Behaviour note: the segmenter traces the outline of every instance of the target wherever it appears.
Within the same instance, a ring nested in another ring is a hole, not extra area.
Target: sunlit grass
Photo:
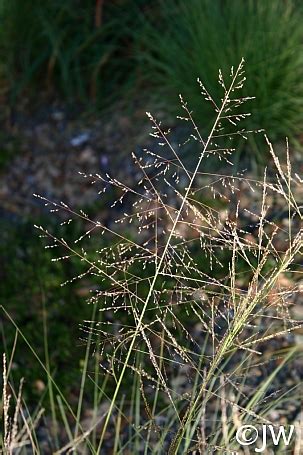
[[[65,239],[56,236],[41,226],[36,226],[50,242],[47,247],[59,252],[53,261],[67,261],[75,257],[87,268],[70,282],[90,276],[100,284],[88,302],[102,315],[102,319],[84,321],[82,329],[88,338],[88,345],[96,337],[100,371],[109,380],[101,395],[108,400],[108,409],[89,449],[102,454],[111,433],[114,450],[121,454],[126,447],[135,452],[143,445],[145,453],[183,453],[194,450],[237,448],[234,434],[238,424],[252,420],[258,423],[268,421],[270,407],[264,399],[271,383],[279,372],[298,351],[292,348],[291,334],[302,326],[302,321],[294,321],[289,310],[289,299],[300,291],[295,283],[285,289],[278,284],[281,275],[295,276],[298,271],[297,262],[302,250],[302,229],[293,223],[294,216],[302,220],[301,210],[296,201],[296,193],[302,183],[299,176],[293,172],[287,143],[285,164],[280,161],[267,137],[265,138],[275,171],[259,180],[234,173],[232,163],[234,150],[230,137],[236,136],[245,139],[250,132],[240,125],[248,117],[245,107],[250,97],[241,97],[245,77],[243,59],[237,68],[232,68],[227,78],[219,71],[219,85],[222,93],[220,105],[215,101],[205,85],[199,82],[200,89],[214,110],[215,119],[206,136],[200,131],[186,101],[181,97],[184,116],[180,118],[192,128],[189,138],[200,150],[193,170],[189,170],[181,159],[180,146],[173,146],[168,134],[151,114],[152,135],[159,143],[159,152],[145,150],[145,156],[132,155],[138,168],[138,180],[129,186],[110,175],[86,175],[102,195],[113,186],[119,195],[112,205],[122,204],[124,214],[110,227],[90,218],[84,211],[76,212],[65,204],[53,202],[39,196],[52,211],[61,212],[67,225],[80,217],[87,224],[87,231],[77,238]],[[273,360],[281,358],[270,377],[248,392],[244,385],[250,381],[250,371],[255,365],[269,363],[263,348],[265,342],[269,344],[276,338],[289,340],[287,348],[273,353]],[[278,197],[288,209],[287,225],[282,227],[266,218],[273,196]],[[243,207],[240,188],[244,185],[259,195],[257,207]],[[74,435],[76,441],[91,440],[88,433],[78,437],[78,423],[81,417],[83,387],[86,381],[84,368]],[[203,164],[211,155],[223,171],[212,174],[203,173]],[[256,231],[255,238],[242,224],[243,212],[254,220]],[[183,371],[187,379],[184,391],[178,390],[177,382]],[[84,238],[96,246],[94,253],[83,244]],[[205,201],[221,199],[220,210]],[[110,239],[110,245],[97,247],[103,237]],[[280,394],[277,390],[271,406],[278,406]],[[128,439],[122,436],[122,421],[127,429]]]

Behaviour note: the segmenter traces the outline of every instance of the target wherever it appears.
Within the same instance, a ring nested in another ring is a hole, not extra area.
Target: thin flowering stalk
[[[197,173],[216,129],[219,121],[229,99],[231,91],[235,88],[235,84],[239,74],[243,67],[244,62],[243,58],[234,74],[234,75],[229,88],[224,97],[222,104],[212,128],[210,133],[198,160],[197,164],[183,198],[181,205],[169,234],[168,239],[166,243],[162,254],[156,268],[154,276],[140,316],[137,322],[136,329],[133,335],[125,361],[114,392],[108,414],[101,434],[100,447],[102,443],[112,411],[114,407],[118,393],[120,389],[124,376],[136,339],[142,328],[142,324],[155,284],[160,272],[174,233],[181,214],[190,192]]]

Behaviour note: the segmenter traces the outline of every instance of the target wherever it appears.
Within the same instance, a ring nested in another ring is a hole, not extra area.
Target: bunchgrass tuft
[[[134,25],[134,7],[120,6],[114,2],[102,6],[102,2],[93,2],[87,1],[75,2],[70,0],[62,2],[57,0],[41,2],[25,0],[2,0],[0,6],[1,29],[0,34],[0,54],[2,60],[0,70],[1,91],[8,95],[8,99],[13,106],[26,95],[31,97],[38,89],[42,97],[59,97],[67,103],[72,101],[85,106],[97,106],[108,107],[113,100],[112,94],[116,92],[116,99],[120,94],[116,86],[125,88],[129,80],[128,76],[131,72],[130,59],[124,56],[121,50],[125,51],[130,40],[130,31]]]
[[[226,1],[198,0],[178,1],[170,0],[162,3],[161,13],[153,20],[145,21],[145,32],[141,34],[140,46],[138,54],[140,62],[144,67],[145,77],[152,86],[155,101],[167,111],[169,105],[174,113],[178,111],[178,94],[182,93],[186,98],[201,129],[205,132],[214,119],[214,112],[201,99],[199,87],[192,84],[193,78],[200,78],[211,91],[214,101],[220,104],[221,94],[219,87],[215,84],[217,68],[221,68],[224,75],[228,73],[231,61],[239,61],[243,55],[247,63],[247,81],[240,96],[254,94],[255,98],[250,107],[251,116],[247,117],[243,123],[247,129],[255,129],[261,126],[271,133],[272,140],[284,140],[286,135],[294,141],[301,132],[302,122],[303,79],[302,26],[302,9],[295,0],[283,2],[267,0],[258,1],[250,0],[244,2],[240,0]],[[266,154],[260,137],[252,135],[250,139],[249,152],[253,158],[265,158]],[[242,140],[237,143],[243,146]]]
[[[287,142],[284,164],[276,154],[270,140],[265,136],[273,169],[265,169],[262,178],[253,178],[233,170],[233,136],[245,140],[251,132],[241,125],[249,115],[245,104],[252,98],[242,95],[245,79],[244,60],[226,76],[219,71],[220,97],[216,101],[205,85],[199,82],[199,88],[214,111],[213,120],[206,135],[200,130],[186,101],[181,96],[182,118],[191,129],[188,140],[196,144],[199,154],[193,169],[188,169],[181,157],[182,144],[173,145],[170,135],[150,113],[152,137],[159,147],[140,155],[133,154],[133,159],[138,168],[137,180],[127,185],[108,174],[85,175],[97,188],[101,196],[112,189],[116,197],[112,204],[112,212],[118,215],[111,225],[91,218],[83,211],[77,212],[62,202],[53,202],[39,196],[51,210],[62,213],[64,225],[80,218],[88,228],[80,237],[69,240],[57,237],[41,226],[36,227],[51,242],[46,246],[59,252],[53,261],[69,260],[74,257],[81,258],[84,271],[71,281],[90,276],[98,284],[89,301],[98,317],[83,322],[81,329],[88,342],[74,429],[72,433],[77,445],[87,443],[94,454],[110,449],[121,454],[128,450],[134,453],[204,453],[208,450],[239,449],[234,433],[240,425],[247,422],[266,423],[274,420],[274,409],[278,414],[282,406],[298,392],[299,385],[295,384],[290,398],[285,389],[273,389],[273,384],[298,356],[293,340],[293,333],[302,327],[302,321],[295,320],[290,313],[291,301],[301,289],[294,282],[300,271],[298,264],[302,249],[301,207],[296,201],[302,181],[292,169],[289,147]],[[99,360],[95,372],[91,377],[96,384],[98,374],[105,379],[101,386],[96,385],[94,417],[89,431],[78,425],[82,414],[82,401],[90,349],[93,342]],[[286,209],[287,217],[282,227],[269,217],[271,202],[278,199]],[[220,171],[212,174],[204,172],[203,165],[211,156]],[[98,409],[102,404],[106,406],[98,431],[94,431]],[[256,381],[260,370],[264,377]],[[104,236],[109,245],[104,247]]]

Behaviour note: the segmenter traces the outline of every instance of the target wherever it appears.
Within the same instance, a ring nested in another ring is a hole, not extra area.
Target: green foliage
[[[247,63],[247,81],[243,89],[243,96],[253,93],[256,99],[250,102],[248,109],[253,115],[246,118],[245,125],[247,129],[264,128],[269,131],[273,140],[295,135],[301,131],[303,116],[303,51],[302,9],[297,7],[296,2],[289,0],[285,2],[267,0],[257,1],[234,0],[230,1],[196,0],[181,1],[169,0],[162,3],[162,15],[155,21],[150,20],[140,41],[141,50],[139,52],[140,62],[144,67],[146,79],[154,86],[155,100],[164,104],[166,110],[170,107],[174,113],[178,112],[179,102],[178,96],[181,92],[193,113],[195,120],[202,127],[206,127],[211,123],[214,114],[210,103],[205,103],[200,93],[200,86],[194,83],[196,78],[200,78],[217,103],[223,95],[223,90],[216,84],[219,67],[224,75],[228,74],[231,65],[236,64],[243,57]]]
[[[135,16],[125,1],[121,6],[114,2],[104,5],[100,25],[95,22],[99,20],[96,16],[95,2],[70,0],[62,2],[58,0],[35,1],[2,0],[0,4],[1,10],[0,52],[3,63],[2,78],[8,81],[13,102],[24,89],[40,87],[47,90],[61,93],[68,99],[77,99],[83,102],[105,102],[105,94],[108,101],[114,87],[125,85],[129,79],[127,75],[130,69],[130,63],[128,59],[121,60],[121,49],[124,56],[127,55],[130,37],[129,29]]]
[[[0,245],[0,255],[2,264],[0,278],[0,299],[10,315],[22,330],[24,334],[42,360],[46,351],[43,342],[43,319],[46,318],[50,356],[50,366],[52,373],[64,390],[68,391],[72,388],[79,375],[78,369],[84,350],[80,348],[80,340],[76,350],[74,342],[80,335],[78,326],[82,320],[91,316],[91,309],[83,301],[83,297],[79,297],[76,292],[71,292],[69,286],[61,287],[60,284],[71,278],[73,274],[81,273],[81,264],[74,260],[67,269],[62,263],[51,262],[52,255],[50,251],[41,249],[41,241],[34,231],[31,223],[25,223],[14,225],[3,220],[0,225],[2,234]],[[22,377],[27,370],[27,379],[30,385],[27,389],[30,394],[35,393],[35,382],[43,377],[39,364],[33,361],[32,355],[24,344],[18,342],[18,352],[15,373],[15,378]],[[1,335],[3,344],[10,351],[12,347],[15,334],[14,328],[5,317]]]

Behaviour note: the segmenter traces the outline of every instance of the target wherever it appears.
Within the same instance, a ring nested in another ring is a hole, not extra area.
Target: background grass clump
[[[253,93],[256,99],[251,102],[250,108],[252,115],[246,118],[245,127],[249,129],[263,128],[269,131],[273,140],[279,139],[288,135],[292,137],[301,132],[303,117],[302,103],[303,99],[303,48],[302,9],[296,1],[281,2],[277,1],[218,1],[206,0],[170,1],[162,3],[161,15],[157,21],[148,21],[142,37],[139,64],[144,65],[147,82],[155,87],[155,97],[176,112],[178,108],[178,94],[181,93],[193,111],[196,121],[203,127],[207,126],[212,118],[212,107],[203,102],[198,84],[194,84],[193,79],[200,77],[217,104],[222,96],[221,87],[216,84],[218,66],[222,69],[223,75],[228,73],[231,62],[239,61],[243,56],[247,63],[247,82],[244,86],[242,95]]]
[[[70,0],[62,2],[57,0],[41,2],[37,1],[1,0],[0,7],[1,30],[0,35],[0,53],[2,57],[1,74],[4,91],[8,92],[12,103],[16,102],[24,93],[35,92],[38,88],[47,94],[60,95],[69,101],[77,100],[87,105],[93,102],[104,105],[112,99],[111,95],[117,94],[116,87],[126,86],[132,73],[129,52],[131,41],[130,29],[135,28],[136,18],[134,12],[144,1],[132,6],[130,2],[107,2],[102,6],[102,2],[80,1]]]

